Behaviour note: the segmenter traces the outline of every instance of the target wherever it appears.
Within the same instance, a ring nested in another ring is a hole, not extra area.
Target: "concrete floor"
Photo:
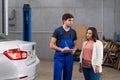
[[[43,60],[41,60],[40,65],[38,72],[38,74],[35,80],[53,80],[53,61]],[[103,66],[103,70],[101,80],[120,80],[120,71],[115,69]],[[78,68],[79,70],[79,63],[78,62],[74,62],[73,75],[72,80],[84,80],[84,78],[82,73],[79,73]]]

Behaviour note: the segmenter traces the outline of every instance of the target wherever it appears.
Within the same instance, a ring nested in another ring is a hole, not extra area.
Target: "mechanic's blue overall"
[[[63,80],[71,80],[72,76],[73,62],[73,55],[69,53],[63,53],[59,51],[55,51],[54,60],[54,80],[61,80],[62,76],[63,78]],[[58,30],[60,34],[60,41],[58,45],[58,47],[64,48],[65,46],[66,48],[66,43],[70,49],[72,49],[74,44],[73,43],[73,38],[72,40],[73,35],[72,34],[73,30],[71,28],[70,31],[70,38],[64,38],[63,35],[62,28],[61,26]],[[63,76],[62,75],[63,73]]]

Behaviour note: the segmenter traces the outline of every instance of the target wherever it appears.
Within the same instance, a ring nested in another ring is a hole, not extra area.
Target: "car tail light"
[[[27,57],[27,52],[26,51],[22,51],[19,49],[11,49],[4,52],[5,57],[6,55],[9,59],[13,60],[17,60],[26,59]]]

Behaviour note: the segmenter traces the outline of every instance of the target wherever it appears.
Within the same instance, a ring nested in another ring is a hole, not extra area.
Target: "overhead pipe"
[[[2,33],[4,33],[4,0],[2,0]]]
[[[4,21],[5,27],[5,35],[8,35],[8,0],[4,0],[5,2],[5,23]]]
[[[3,34],[8,35],[8,0],[2,0],[2,32]]]

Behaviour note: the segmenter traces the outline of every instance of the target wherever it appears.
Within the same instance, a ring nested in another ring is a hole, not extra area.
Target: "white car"
[[[39,66],[39,63],[40,61],[36,55],[35,49],[36,47],[36,43],[34,42],[30,42],[19,40],[8,40],[5,36],[1,35],[0,36],[0,80],[34,80],[36,76],[38,70],[37,70]]]

